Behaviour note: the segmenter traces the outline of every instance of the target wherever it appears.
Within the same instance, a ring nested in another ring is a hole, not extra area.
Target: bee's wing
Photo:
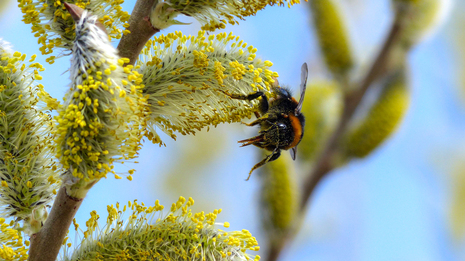
[[[295,110],[295,113],[296,115],[300,113],[302,106],[305,94],[307,82],[308,74],[308,67],[306,63],[304,63],[301,68],[301,76],[300,95],[300,99],[298,104]]]
[[[296,153],[297,147],[293,147],[293,149],[292,147],[290,151],[291,157],[294,161],[296,158]]]

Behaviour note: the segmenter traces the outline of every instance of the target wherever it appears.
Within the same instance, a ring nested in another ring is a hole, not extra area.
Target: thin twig
[[[360,88],[346,95],[344,101],[344,110],[338,125],[335,131],[329,140],[318,161],[315,167],[304,183],[301,205],[301,210],[305,209],[309,199],[314,189],[321,179],[335,167],[333,164],[334,157],[338,150],[340,138],[342,137],[353,115],[366,92],[373,82],[380,77],[385,70],[391,51],[399,38],[403,20],[401,15],[397,15],[386,40],[381,50],[368,73],[361,83]]]
[[[335,168],[334,162],[339,150],[339,143],[345,132],[360,102],[371,85],[376,80],[386,72],[386,68],[392,49],[398,41],[402,31],[403,13],[399,12],[396,16],[387,38],[384,43],[383,46],[367,74],[360,84],[360,87],[352,92],[346,94],[344,98],[344,109],[340,120],[336,129],[326,144],[326,145],[309,176],[304,180],[301,200],[300,205],[300,218],[305,215],[308,202],[315,188],[322,178],[326,176],[331,170]],[[294,237],[298,230],[289,231],[287,235],[282,237],[280,242],[268,250],[267,261],[274,261],[278,259],[281,251]]]
[[[66,188],[62,187],[58,192],[49,216],[40,231],[31,237],[31,243],[29,251],[29,261],[46,261],[55,260],[58,254],[68,230],[75,215],[82,202],[83,199],[78,199],[68,196],[66,192]]]
[[[129,58],[130,60],[129,64],[134,65],[137,59],[143,48],[149,39],[156,33],[161,30],[154,29],[148,21],[143,18],[149,17],[151,10],[155,0],[138,0],[136,3],[129,20],[129,29],[130,33],[123,36],[120,41],[117,48],[120,57]]]

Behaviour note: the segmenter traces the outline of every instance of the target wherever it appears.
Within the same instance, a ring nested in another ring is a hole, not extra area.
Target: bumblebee
[[[305,93],[308,74],[308,68],[306,63],[303,63],[301,70],[300,100],[298,101],[293,97],[288,89],[280,87],[276,80],[275,85],[271,88],[276,97],[268,99],[263,92],[259,91],[248,95],[232,94],[228,94],[231,98],[243,100],[252,100],[260,98],[259,107],[259,112],[254,113],[257,119],[250,123],[244,125],[251,126],[260,125],[259,135],[255,136],[251,138],[238,141],[242,147],[252,145],[273,152],[254,166],[249,173],[248,180],[254,170],[269,162],[276,160],[281,154],[281,150],[290,150],[291,157],[294,161],[296,157],[296,149],[303,136],[305,119],[301,111]]]

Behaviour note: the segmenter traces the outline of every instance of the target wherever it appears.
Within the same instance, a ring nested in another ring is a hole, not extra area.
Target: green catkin
[[[3,12],[7,10],[9,5],[11,1],[12,0],[4,0],[0,2],[0,14],[1,16]]]
[[[394,4],[400,8],[400,10],[407,10],[404,14],[405,19],[403,22],[403,28],[400,40],[401,45],[407,50],[416,44],[433,31],[442,20],[444,16],[444,11],[447,11],[450,0],[393,0]]]
[[[297,157],[301,160],[308,162],[311,162],[316,156],[331,134],[335,127],[342,111],[342,97],[339,85],[334,81],[322,81],[310,83],[307,86],[305,102],[303,103],[302,112],[305,116],[304,136],[297,149]]]
[[[261,211],[262,217],[266,232],[272,242],[278,240],[287,231],[293,228],[298,208],[299,195],[295,177],[295,171],[293,167],[294,163],[289,156],[285,156],[283,155],[276,160],[265,165],[260,170],[262,184],[261,193],[261,199],[263,211]]]
[[[452,173],[453,183],[451,204],[450,211],[450,220],[453,230],[452,232],[456,239],[460,240],[463,236],[465,232],[465,167],[461,161],[455,169],[454,173]]]
[[[336,75],[342,75],[352,68],[354,63],[349,39],[343,18],[334,0],[311,0],[310,5],[313,18],[313,22],[319,42],[320,48],[327,66],[332,73]]]
[[[344,148],[344,153],[347,158],[355,157],[361,158],[370,154],[375,149],[396,130],[407,110],[409,101],[409,92],[407,86],[407,81],[404,67],[389,76],[385,83],[385,88],[378,98],[377,102],[371,107],[363,121],[350,131],[345,141]]]

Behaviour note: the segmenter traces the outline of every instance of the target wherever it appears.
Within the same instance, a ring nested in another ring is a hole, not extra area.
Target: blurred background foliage
[[[0,14],[2,14],[6,9],[7,11],[7,8],[9,5],[11,1],[12,0],[5,0],[1,2],[0,3]]]
[[[136,199],[149,204],[159,198],[162,203],[174,202],[180,195],[195,198],[194,211],[210,211],[216,208],[224,208],[219,221],[229,221],[233,230],[246,228],[258,237],[262,257],[284,229],[298,229],[298,235],[281,255],[281,260],[465,260],[465,118],[465,1],[456,0],[452,8],[441,9],[440,0],[311,0],[290,8],[270,7],[236,26],[229,26],[224,31],[231,31],[258,49],[257,55],[274,63],[273,70],[280,74],[279,83],[290,86],[297,99],[301,64],[307,61],[310,75],[303,110],[307,118],[304,138],[298,149],[298,160],[294,163],[285,151],[278,161],[267,165],[245,182],[249,169],[264,156],[258,148],[239,148],[236,141],[256,135],[257,129],[238,124],[221,125],[198,133],[194,136],[178,136],[176,142],[163,135],[166,147],[159,147],[146,142],[137,166],[121,167],[138,169],[132,182],[109,179],[99,183],[90,192],[76,218],[82,224],[93,210],[104,213],[108,204]],[[339,167],[320,182],[303,217],[296,218],[296,207],[302,178],[307,175],[338,122],[344,93],[355,88],[351,83],[360,81],[380,48],[394,18],[392,3],[403,5],[412,4],[418,7],[408,14],[409,26],[390,59],[384,76],[373,84],[356,113],[338,159]],[[0,1],[0,37],[13,43],[14,48],[30,55],[37,53],[39,47],[23,22],[14,1]],[[69,81],[63,73],[69,64],[66,57],[47,67],[42,83],[54,97],[61,98]],[[185,18],[181,21],[194,22],[192,26],[175,26],[161,32],[166,34],[175,30],[194,35],[201,28],[193,19]],[[434,33],[432,21],[436,14],[444,24]],[[123,4],[124,10],[131,11],[133,2]]]
[[[458,142],[457,146],[453,146],[448,152],[442,151],[450,158],[445,162],[441,162],[441,170],[445,170],[450,175],[451,195],[451,204],[450,213],[451,228],[456,241],[463,243],[465,239],[465,153],[463,143]],[[456,66],[453,70],[455,75],[456,91],[461,97],[459,108],[462,113],[465,108],[465,73],[464,69],[465,63],[465,17],[462,15],[465,10],[465,2],[457,0],[455,14],[451,22],[451,25],[448,29],[448,35],[450,38],[451,46],[456,54],[455,58]],[[445,164],[449,167],[444,168]]]

